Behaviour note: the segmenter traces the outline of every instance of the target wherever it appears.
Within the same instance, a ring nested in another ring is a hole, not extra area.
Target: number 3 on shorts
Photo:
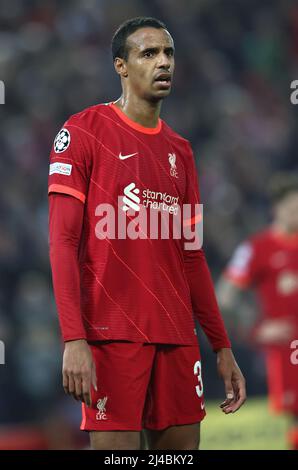
[[[201,398],[203,394],[203,385],[201,371],[201,361],[197,361],[194,365],[194,374],[197,375],[198,379],[198,383],[199,383],[196,387],[196,392],[199,398]]]

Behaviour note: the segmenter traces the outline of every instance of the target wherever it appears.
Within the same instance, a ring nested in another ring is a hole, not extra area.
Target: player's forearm
[[[184,261],[185,271],[190,290],[193,309],[195,315],[200,325],[204,331],[213,349],[216,351],[223,348],[230,348],[231,344],[227,335],[223,320],[219,310],[210,273],[204,254],[202,250],[185,251]]]
[[[82,204],[70,196],[52,195],[49,202],[50,210],[49,224],[50,242],[50,257],[52,272],[52,277],[55,297],[63,339],[66,341],[86,338],[80,307],[80,279],[78,259],[78,251],[83,213]]]
[[[50,255],[54,292],[59,318],[60,325],[64,341],[87,338],[85,332],[80,311],[80,282],[78,264],[73,250],[63,246],[54,244],[50,250]]]

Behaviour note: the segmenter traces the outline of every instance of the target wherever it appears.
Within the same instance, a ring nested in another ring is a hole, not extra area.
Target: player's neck
[[[133,95],[122,95],[114,104],[130,119],[135,122],[145,127],[152,128],[157,127],[160,114],[161,106],[161,100],[157,102],[152,103],[145,100],[141,100],[140,98]]]

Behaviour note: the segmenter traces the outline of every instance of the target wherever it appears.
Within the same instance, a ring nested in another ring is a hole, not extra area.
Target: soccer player
[[[135,215],[144,211],[167,216],[173,220],[183,205],[190,204],[192,217],[183,221],[192,230],[200,217],[194,210],[199,201],[198,183],[193,155],[189,142],[178,135],[160,118],[161,102],[170,93],[174,69],[174,41],[163,23],[153,18],[134,18],[122,24],[113,36],[112,49],[115,69],[121,80],[122,94],[117,101],[93,106],[69,118],[55,139],[50,159],[49,194],[50,218],[50,254],[54,290],[65,347],[63,359],[63,383],[65,392],[82,401],[82,430],[89,431],[92,449],[139,449],[141,432],[144,428],[150,449],[197,449],[199,444],[200,423],[205,414],[200,354],[195,329],[194,314],[199,321],[217,355],[218,371],[224,382],[226,397],[221,407],[226,414],[237,411],[245,400],[245,385],[243,376],[234,358],[217,304],[210,275],[202,249],[186,249],[185,237],[151,237],[142,230],[138,238],[132,234],[136,229]],[[118,235],[118,225],[123,228],[123,217],[131,236]],[[118,217],[115,227],[111,225],[115,213]]]
[[[288,435],[289,443],[292,448],[298,449],[298,368],[295,350],[298,344],[298,175],[283,173],[275,176],[271,181],[270,190],[273,207],[273,220],[271,225],[242,243],[236,250],[223,275],[219,282],[218,291],[220,307],[227,313],[233,309],[239,293],[242,289],[255,289],[260,303],[260,309],[262,314],[254,328],[252,337],[265,351],[268,378],[269,400],[271,409],[276,412],[287,412],[293,416],[293,425]]]

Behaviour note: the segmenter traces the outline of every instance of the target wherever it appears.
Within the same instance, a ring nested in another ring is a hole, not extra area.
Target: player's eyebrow
[[[148,52],[157,53],[162,48],[158,47],[148,47],[140,51],[140,54],[144,54]],[[164,50],[167,53],[171,52],[170,53],[174,54],[175,50],[174,47],[170,46],[167,47],[165,47]]]
[[[167,52],[171,52],[173,55],[175,52],[175,48],[171,46],[169,46],[165,48],[166,53]]]

